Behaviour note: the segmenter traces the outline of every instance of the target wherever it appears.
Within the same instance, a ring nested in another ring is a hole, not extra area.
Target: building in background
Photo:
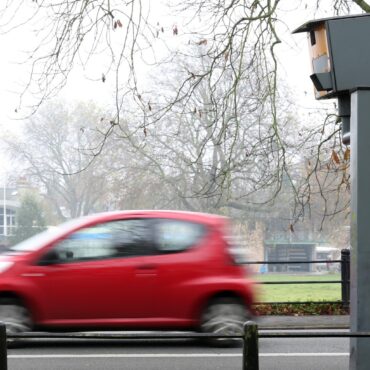
[[[16,227],[16,212],[20,205],[19,196],[19,192],[17,187],[7,187],[3,186],[2,191],[2,196],[0,199],[0,245],[6,245],[8,236],[13,235]]]
[[[8,246],[9,237],[13,236],[15,232],[17,225],[17,211],[21,204],[21,198],[24,193],[29,191],[38,193],[27,181],[26,177],[19,177],[15,183],[11,185],[7,185],[5,181],[4,182],[1,190],[0,203],[0,247]]]

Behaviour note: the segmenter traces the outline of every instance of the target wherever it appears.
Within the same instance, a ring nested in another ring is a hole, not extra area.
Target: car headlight
[[[8,261],[1,261],[0,264],[0,273],[3,273],[4,272],[14,265],[14,262]]]

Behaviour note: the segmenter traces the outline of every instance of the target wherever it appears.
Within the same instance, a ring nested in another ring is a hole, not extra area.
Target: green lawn
[[[260,284],[258,285],[259,291],[258,301],[263,302],[301,301],[335,301],[341,299],[341,284],[326,283],[320,284],[311,284],[298,284],[270,285]],[[337,273],[333,274],[321,275],[303,275],[281,274],[271,274],[255,275],[255,279],[262,282],[297,281],[341,281],[341,276]]]

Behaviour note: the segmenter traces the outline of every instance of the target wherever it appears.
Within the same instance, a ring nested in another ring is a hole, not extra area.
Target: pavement
[[[348,315],[332,315],[302,316],[262,316],[256,317],[254,321],[255,321],[260,329],[348,329],[350,320]]]

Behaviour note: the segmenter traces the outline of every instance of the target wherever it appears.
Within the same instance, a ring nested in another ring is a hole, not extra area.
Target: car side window
[[[152,219],[132,219],[130,220],[125,220],[109,223],[112,230],[112,243],[116,252],[117,257],[139,256],[150,255],[154,253],[154,247],[152,225]]]
[[[205,234],[206,230],[204,225],[192,222],[178,220],[163,219],[156,221],[155,228],[155,234],[156,246],[159,251],[163,253],[171,253],[184,251],[198,243]]]
[[[121,220],[108,222],[81,229],[71,234],[55,246],[52,251],[58,263],[67,263],[88,260],[93,260],[110,258],[129,257],[147,255],[153,254],[153,244],[150,240],[151,230],[151,225],[148,219],[132,219],[128,220]]]

